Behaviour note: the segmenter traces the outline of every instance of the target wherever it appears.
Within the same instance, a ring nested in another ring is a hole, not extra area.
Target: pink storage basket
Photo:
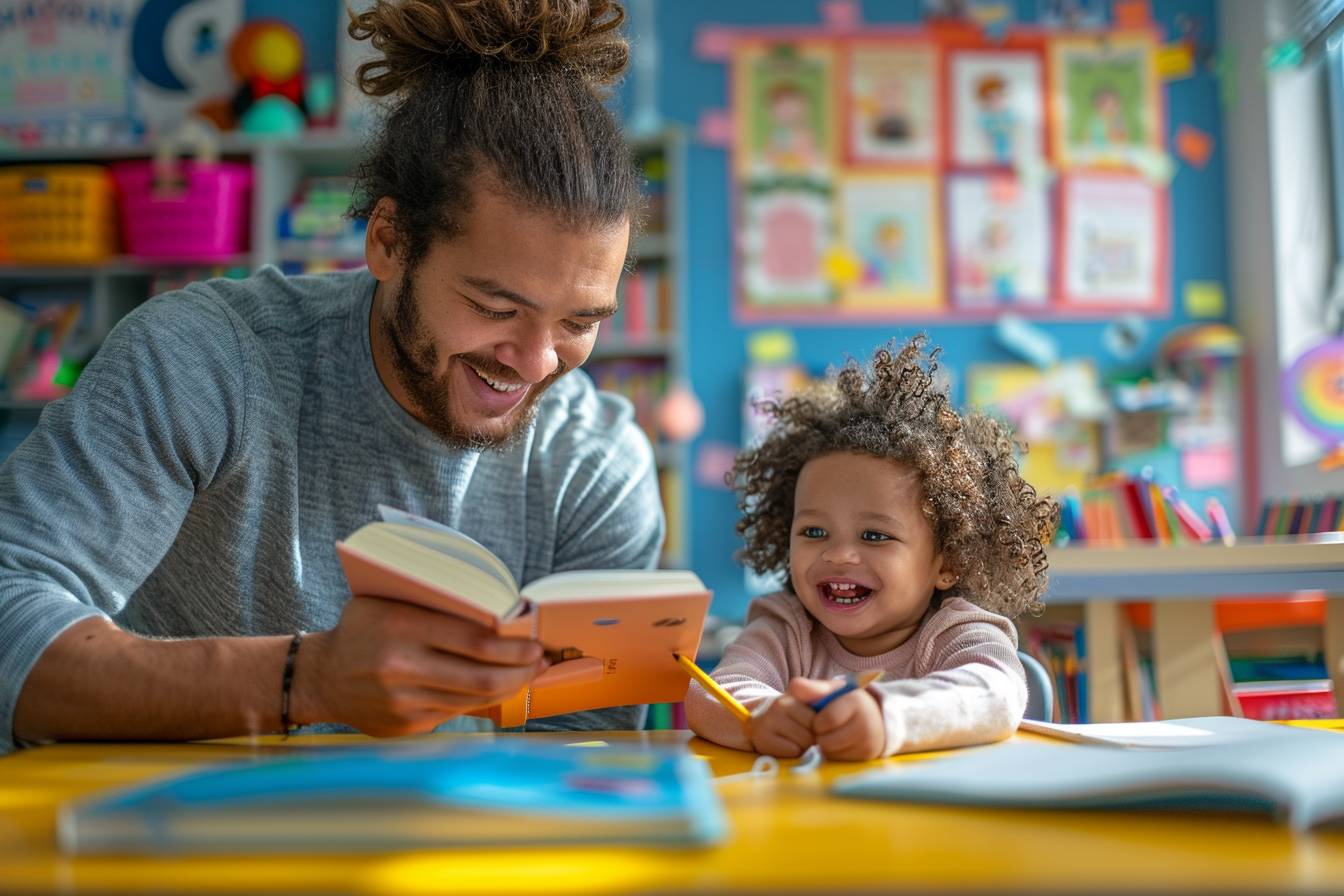
[[[239,163],[161,159],[114,163],[111,170],[118,192],[124,241],[128,254],[142,258],[205,262],[226,260],[246,251],[252,177],[251,166]]]

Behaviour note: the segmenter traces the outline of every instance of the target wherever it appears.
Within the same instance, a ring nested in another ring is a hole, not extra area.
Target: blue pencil
[[[834,700],[857,689],[866,687],[881,678],[882,674],[881,670],[876,670],[864,673],[856,678],[853,674],[845,677],[844,684],[810,704],[810,708],[815,712],[819,712]]]

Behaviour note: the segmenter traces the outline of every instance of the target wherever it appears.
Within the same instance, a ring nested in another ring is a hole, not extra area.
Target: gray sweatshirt
[[[651,448],[624,399],[597,391],[582,371],[562,377],[540,398],[536,422],[519,444],[498,452],[452,450],[402,409],[385,390],[373,365],[368,324],[375,281],[366,271],[289,279],[269,268],[244,281],[212,280],[152,299],[119,322],[70,395],[47,406],[34,433],[0,466],[0,753],[11,750],[16,697],[38,656],[68,625],[103,614],[128,631],[163,638],[263,635],[332,628],[349,594],[333,544],[376,517],[376,504],[389,504],[454,526],[498,553],[520,584],[562,570],[655,566],[664,531]],[[629,728],[640,718],[636,708],[620,708],[531,723],[529,727]],[[483,722],[465,717],[444,727],[479,727]]]

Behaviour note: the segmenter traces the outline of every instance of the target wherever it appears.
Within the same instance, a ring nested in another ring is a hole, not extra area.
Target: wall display
[[[1167,281],[1166,194],[1148,181],[1131,175],[1079,175],[1066,178],[1060,187],[1062,271],[1059,295],[1071,306],[1113,310],[1135,310],[1152,308],[1153,298]]]
[[[961,166],[1001,165],[1007,166],[1034,161],[1044,157],[1045,120],[1042,83],[1043,69],[1040,56],[1028,51],[978,50],[951,53],[950,78],[952,117],[951,153],[953,164]]]
[[[843,105],[846,121],[847,157],[852,164],[934,164],[940,151],[940,131],[936,53],[928,46],[860,46],[846,54],[848,99]]]
[[[948,178],[947,197],[952,301],[960,308],[986,308],[1007,306],[1040,307],[1048,303],[1050,287],[1050,214],[1046,188],[1021,185],[1012,175],[953,175]]]
[[[1153,60],[1159,46],[1154,32],[1012,28],[998,37],[964,29],[892,26],[845,32],[806,27],[731,34],[722,41],[732,74],[732,198],[737,236],[735,273],[738,319],[748,322],[985,318],[1008,307],[1032,317],[1094,316],[1111,312],[1162,314],[1170,307],[1165,242],[1169,201],[1166,185],[1147,174],[1161,153],[1163,118]],[[1083,8],[1063,4],[1060,15],[1073,16]]]
[[[907,310],[917,308],[938,308],[942,300],[942,263],[939,233],[937,182],[931,175],[851,178],[845,180],[839,192],[841,238],[860,260],[859,275],[842,295],[845,305],[871,310]]]
[[[1138,164],[1143,156],[1162,151],[1154,44],[1150,38],[1118,36],[1104,38],[1060,39],[1051,43],[1052,77],[1056,115],[1054,141],[1057,160],[1065,167],[1092,166],[1121,166]]]

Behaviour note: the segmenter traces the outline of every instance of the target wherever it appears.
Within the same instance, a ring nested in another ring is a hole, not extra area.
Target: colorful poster
[[[736,59],[737,84],[735,101],[738,174],[750,178],[788,176],[826,179],[831,173],[834,137],[832,87],[833,53],[828,45],[777,43],[742,47]]]
[[[957,51],[951,55],[950,80],[952,119],[952,159],[955,164],[965,166],[1011,165],[1043,159],[1044,111],[1041,59],[1037,54],[1025,51],[985,51]]]
[[[1061,187],[1062,270],[1061,301],[1067,305],[1104,309],[1155,310],[1165,305],[1165,193],[1144,179],[1127,176],[1080,175],[1064,178]]]
[[[878,47],[859,46],[848,54],[847,146],[850,161],[856,164],[934,164],[939,154],[939,129],[936,68],[937,56],[931,47],[905,47],[899,44],[888,44]]]
[[[1043,307],[1048,303],[1051,223],[1045,187],[1021,185],[1013,176],[956,175],[949,179],[947,190],[949,215],[951,290],[955,306],[963,308],[983,308],[1009,306]]]
[[[1067,488],[1081,488],[1087,478],[1099,469],[1099,441],[1096,422],[1109,406],[1101,392],[1096,370],[1089,361],[1068,361],[1045,370],[1030,365],[992,364],[970,366],[966,390],[968,404],[1009,422],[1017,439],[1027,444],[1028,450],[1020,456],[1021,476],[1042,494],[1060,496]]]
[[[739,239],[743,273],[742,286],[744,303],[750,306],[823,306],[833,303],[834,291],[822,265],[825,252],[833,241],[832,203],[829,190],[822,184],[774,185],[761,183],[745,188],[743,199],[743,212]]]
[[[927,175],[875,176],[847,177],[839,191],[841,238],[860,261],[859,277],[846,288],[841,302],[849,307],[896,312],[938,308],[942,305],[941,247],[936,178]]]
[[[1328,448],[1344,444],[1344,337],[1337,337],[1319,343],[1300,355],[1282,375],[1281,390],[1284,406],[1295,421]]]
[[[1057,158],[1064,167],[1130,165],[1141,164],[1144,157],[1161,151],[1159,120],[1159,100],[1154,62],[1156,44],[1151,38],[1114,36],[1105,39],[1058,40],[1051,43],[1052,77],[1056,115],[1054,140]]]
[[[0,0],[0,111],[0,126],[40,130],[44,141],[61,133],[45,133],[52,128],[77,127],[92,122],[126,118],[130,111],[128,86],[132,80],[131,58],[127,50],[138,3],[97,0],[79,4]],[[75,141],[86,135],[73,134]]]

